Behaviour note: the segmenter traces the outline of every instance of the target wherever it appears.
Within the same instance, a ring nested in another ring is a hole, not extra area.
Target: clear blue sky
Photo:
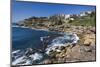
[[[56,4],[50,4],[42,3],[28,2],[22,2],[16,1],[18,2],[13,1],[12,6],[12,22],[16,22],[26,19],[24,18],[28,18],[32,16],[49,16],[55,14],[79,14],[81,12],[93,10],[95,10],[95,6],[87,6],[83,5],[85,6],[79,5],[73,5],[69,4],[71,5],[67,4],[66,5]]]

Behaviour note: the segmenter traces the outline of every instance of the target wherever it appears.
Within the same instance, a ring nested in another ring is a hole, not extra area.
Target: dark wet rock
[[[49,54],[50,59],[51,58],[55,58],[57,52],[55,51],[51,51]]]
[[[54,51],[52,50],[50,50],[50,53]]]
[[[64,50],[65,48],[65,46],[61,46],[60,49],[60,50]]]
[[[58,46],[56,47],[55,48],[55,49],[59,49],[59,46]]]

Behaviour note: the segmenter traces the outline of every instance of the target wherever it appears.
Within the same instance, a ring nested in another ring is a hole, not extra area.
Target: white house
[[[86,16],[86,14],[87,13],[84,12],[80,13],[80,16]]]
[[[67,19],[71,17],[70,13],[69,15],[68,13],[66,16],[65,14],[65,19]]]

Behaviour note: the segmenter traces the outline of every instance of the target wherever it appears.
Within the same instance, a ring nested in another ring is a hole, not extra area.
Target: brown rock
[[[84,42],[85,47],[86,46],[90,46],[91,44],[91,39],[86,39]]]
[[[65,48],[66,47],[62,46],[61,45],[60,50],[64,50]]]
[[[94,33],[95,35],[96,31],[95,27],[91,28],[90,31]]]
[[[80,52],[92,52],[93,49],[92,46],[81,46],[80,50],[82,51]]]
[[[71,56],[74,58],[79,58],[80,56],[80,47],[81,46],[77,45],[76,46],[72,48]]]
[[[47,59],[42,62],[44,64],[50,64],[51,63],[50,59]]]
[[[90,45],[95,43],[95,34],[85,34],[83,39],[84,39],[83,45],[84,44],[86,46],[90,46]]]

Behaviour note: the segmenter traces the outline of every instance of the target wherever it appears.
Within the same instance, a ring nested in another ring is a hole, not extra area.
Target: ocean
[[[55,46],[66,46],[65,42],[66,43],[70,43],[68,42],[72,43],[74,41],[72,40],[78,41],[74,38],[76,38],[76,36],[74,36],[71,34],[67,33],[63,33],[53,32],[45,30],[40,30],[28,28],[24,28],[15,26],[13,27],[12,28],[12,65],[29,65],[33,64],[33,61],[35,65],[36,64],[40,64],[43,60],[48,55],[50,50],[54,50],[55,48]],[[31,55],[28,56],[32,58],[30,60],[27,56],[27,59],[25,53],[26,53],[28,48],[37,49],[41,50],[44,52],[35,51],[35,53]],[[38,62],[34,62],[36,61],[38,61]]]
[[[13,27],[12,30],[12,43],[13,45],[12,46],[13,50],[21,49],[30,48],[36,48],[40,49],[44,47],[42,47],[41,37],[53,36],[57,36],[58,34],[54,32],[44,31],[46,30],[42,31],[44,30],[38,30],[26,28],[17,27]]]

